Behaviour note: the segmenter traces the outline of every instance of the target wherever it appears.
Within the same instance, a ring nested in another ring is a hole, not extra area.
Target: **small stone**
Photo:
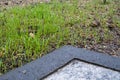
[[[99,21],[95,19],[90,25],[90,26],[95,27],[96,27],[100,26],[100,22]]]
[[[8,2],[3,3],[6,5],[8,5]]]
[[[33,38],[36,36],[32,33],[29,33],[29,36]]]
[[[40,3],[42,4],[44,2],[41,1]]]
[[[103,46],[103,48],[107,48],[107,46]]]
[[[11,5],[12,3],[13,2],[9,1],[8,4]]]
[[[115,26],[117,25],[108,23],[107,25],[110,30],[114,28],[115,28]]]
[[[111,29],[115,27],[116,27],[116,26],[113,21],[112,18],[109,18],[107,21],[107,25],[109,29]]]
[[[23,74],[27,74],[25,73],[28,71],[24,70],[22,72]]]

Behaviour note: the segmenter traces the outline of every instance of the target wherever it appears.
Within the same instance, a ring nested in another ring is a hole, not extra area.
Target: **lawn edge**
[[[9,72],[1,76],[0,75],[0,80],[40,80],[54,72],[60,68],[64,66],[73,60],[78,60],[89,63],[100,66],[113,70],[120,72],[120,62],[119,64],[120,58],[111,56],[109,55],[96,52],[87,50],[82,48],[79,48],[68,45],[65,46],[61,47],[61,48],[54,51],[42,57],[41,58],[31,62],[23,66],[16,69],[12,70]]]

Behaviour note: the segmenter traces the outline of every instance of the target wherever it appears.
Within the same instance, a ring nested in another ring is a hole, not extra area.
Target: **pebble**
[[[32,33],[29,33],[29,36],[33,38],[36,36]]]
[[[27,74],[25,73],[28,71],[24,70],[22,72],[23,74]]]

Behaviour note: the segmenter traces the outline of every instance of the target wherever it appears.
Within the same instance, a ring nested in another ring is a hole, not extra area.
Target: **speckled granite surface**
[[[94,65],[79,61],[75,60],[73,61],[61,69],[60,69],[56,72],[47,77],[48,78],[42,79],[45,80],[120,80],[120,73],[112,70],[101,67]]]

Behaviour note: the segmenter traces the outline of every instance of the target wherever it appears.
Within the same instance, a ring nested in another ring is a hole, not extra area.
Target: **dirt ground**
[[[0,0],[0,7],[4,7],[17,5],[24,6],[30,4],[43,3],[44,2],[48,3],[52,0]]]

